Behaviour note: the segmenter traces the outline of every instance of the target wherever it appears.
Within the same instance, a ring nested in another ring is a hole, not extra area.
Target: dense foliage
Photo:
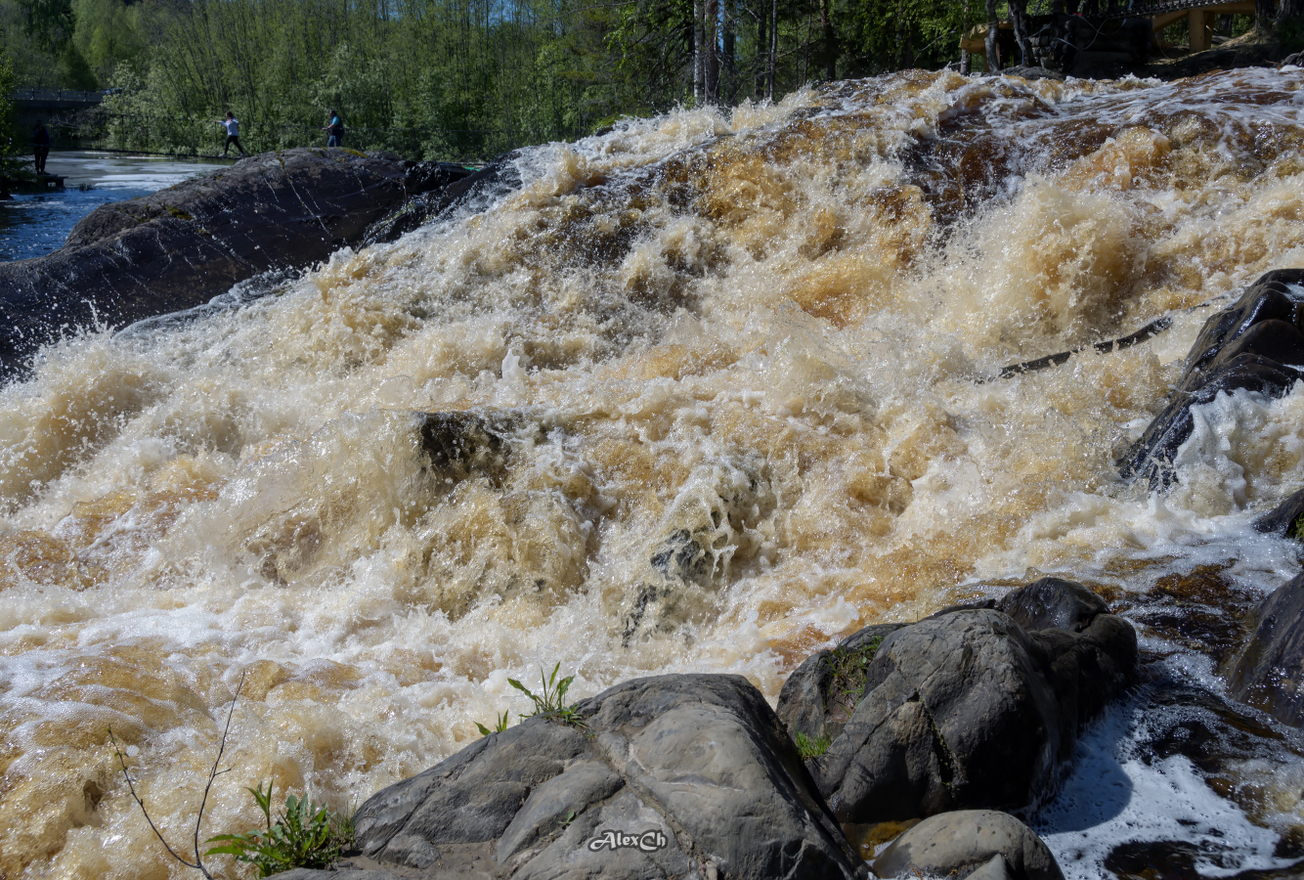
[[[223,141],[219,120],[229,109],[240,119],[242,140],[251,151],[323,142],[328,110],[339,109],[347,125],[346,147],[392,149],[408,156],[460,160],[485,159],[518,145],[585,135],[623,115],[640,115],[692,103],[733,103],[776,97],[812,81],[863,76],[909,67],[936,67],[959,59],[959,36],[988,17],[990,5],[967,0],[274,0],[0,0],[0,48],[8,51],[21,87],[113,88],[105,103],[109,146],[214,155]],[[1282,12],[1304,0],[1280,0]],[[993,8],[1003,18],[1006,2]]]
[[[957,40],[969,6],[942,0],[540,0],[0,0],[0,28],[25,88],[113,88],[105,104],[111,146],[212,154],[224,136],[217,120],[229,109],[236,113],[247,150],[322,143],[328,110],[340,109],[347,126],[346,146],[392,149],[406,155],[451,159],[482,159],[521,144],[581,136],[621,116],[663,110],[680,103],[738,101],[776,96],[814,80],[879,72],[910,64],[933,67],[958,58]]]

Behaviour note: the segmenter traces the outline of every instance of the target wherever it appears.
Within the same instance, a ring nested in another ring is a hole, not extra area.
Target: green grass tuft
[[[285,810],[273,821],[271,813],[273,782],[269,781],[265,792],[260,785],[249,789],[266,819],[266,830],[256,830],[237,835],[220,835],[210,838],[208,842],[224,842],[206,851],[205,855],[222,854],[233,855],[237,860],[255,865],[263,878],[298,867],[321,869],[329,866],[354,844],[354,829],[351,819],[339,815],[327,807],[293,795],[287,797]]]
[[[586,727],[585,719],[573,706],[565,703],[565,695],[575,676],[567,676],[558,683],[557,676],[560,666],[558,661],[550,677],[545,677],[541,668],[542,689],[540,694],[536,694],[515,679],[507,679],[510,685],[526,694],[535,705],[535,711],[527,715],[521,714],[522,719],[542,715],[576,727]]]
[[[819,757],[826,753],[831,744],[831,740],[825,734],[812,739],[801,732],[797,732],[794,737],[800,755],[803,761]]]

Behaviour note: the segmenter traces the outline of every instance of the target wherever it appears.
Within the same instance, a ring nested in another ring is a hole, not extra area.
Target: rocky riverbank
[[[115,328],[156,316],[178,313],[204,304],[242,282],[254,282],[253,296],[323,261],[341,248],[391,239],[411,227],[413,218],[427,219],[468,193],[486,176],[455,165],[407,162],[392,154],[306,148],[261,154],[142,198],[101,206],[76,225],[62,248],[50,255],[0,265],[0,380],[20,374],[39,347],[80,330],[104,326]]]

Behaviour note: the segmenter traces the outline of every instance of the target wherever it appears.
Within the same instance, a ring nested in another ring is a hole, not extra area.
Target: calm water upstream
[[[0,261],[13,261],[44,255],[60,247],[75,224],[100,205],[144,196],[189,178],[231,164],[227,162],[194,161],[82,151],[52,152],[47,167],[49,174],[66,177],[64,190],[38,194],[17,194],[11,201],[0,202]]]
[[[1113,462],[1159,410],[1204,320],[1268,269],[1304,266],[1304,69],[1221,72],[1185,81],[1054,82],[915,71],[802,91],[774,104],[689,110],[623,123],[601,137],[522,150],[519,188],[385,245],[338,254],[271,297],[121,334],[93,333],[49,347],[28,379],[0,390],[0,878],[181,878],[129,796],[106,728],[125,749],[153,818],[173,842],[188,840],[224,722],[243,680],[203,835],[245,831],[263,818],[244,788],[267,780],[345,808],[480,739],[476,725],[531,708],[508,678],[532,682],[558,662],[577,699],[638,675],[687,671],[743,674],[774,701],[787,674],[810,653],[873,621],[913,621],[953,602],[1053,574],[1087,582],[1136,621],[1146,657],[1145,683],[1088,733],[1056,799],[1029,815],[1073,880],[1274,876],[1304,841],[1304,760],[1298,734],[1252,712],[1222,721],[1220,671],[1193,606],[1202,594],[1253,602],[1300,572],[1299,545],[1255,532],[1250,522],[1304,484],[1304,382],[1279,400],[1241,391],[1204,405],[1166,493],[1121,480]],[[434,479],[413,411],[492,413],[518,429],[502,472]],[[1131,332],[1167,315],[1171,330],[1110,354],[1087,350],[1055,368],[999,379],[1001,367]],[[656,564],[683,534],[710,551],[679,578]],[[249,876],[221,857],[222,876]]]

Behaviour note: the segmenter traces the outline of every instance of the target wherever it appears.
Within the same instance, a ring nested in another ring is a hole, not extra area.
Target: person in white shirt
[[[242,157],[247,155],[243,148],[239,140],[239,124],[232,112],[228,111],[225,119],[219,123],[226,129],[227,135],[223,156],[228,156],[230,146],[233,144],[238,148]]]

